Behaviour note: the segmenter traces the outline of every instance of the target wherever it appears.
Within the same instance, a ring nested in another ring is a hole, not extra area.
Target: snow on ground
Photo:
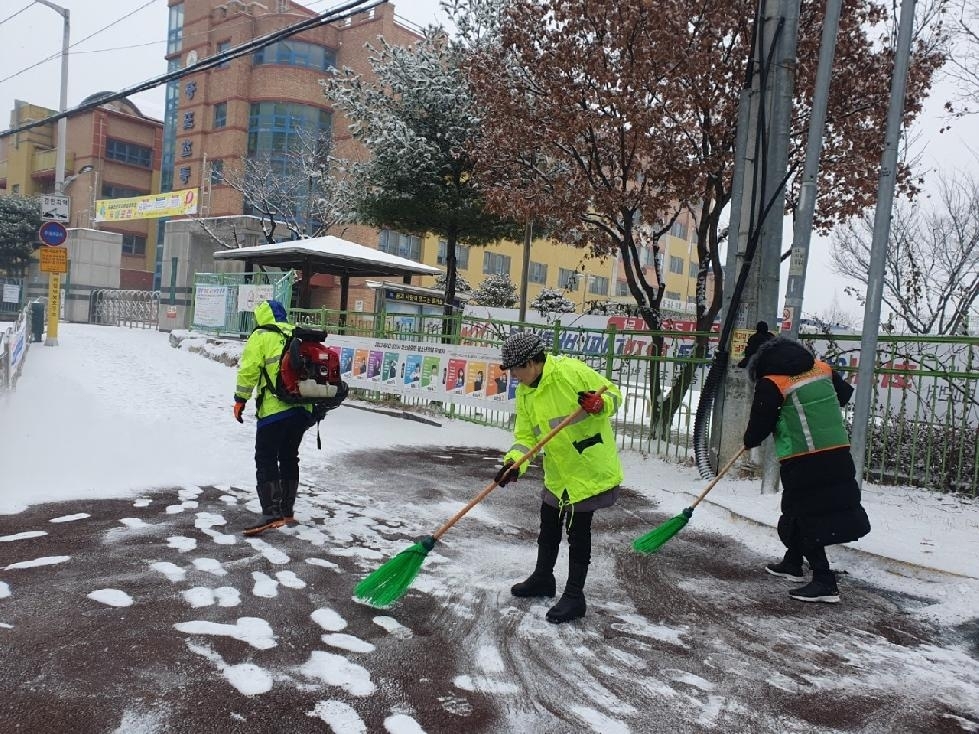
[[[14,515],[39,502],[131,497],[135,509],[151,503],[142,494],[156,487],[182,487],[159,511],[168,517],[188,513],[201,537],[165,536],[171,559],[145,561],[162,583],[185,583],[188,572],[213,576],[214,586],[193,586],[180,592],[190,614],[175,629],[187,636],[186,649],[213,665],[245,697],[266,693],[281,675],[331,686],[346,694],[345,700],[322,700],[308,714],[339,732],[367,731],[350,701],[371,695],[377,686],[371,672],[353,661],[375,646],[348,632],[348,620],[327,605],[309,615],[328,650],[312,650],[296,669],[274,674],[252,663],[226,661],[207,641],[227,636],[261,652],[277,646],[276,632],[264,618],[237,615],[233,625],[208,621],[208,609],[238,606],[246,595],[270,599],[306,584],[293,570],[281,568],[292,559],[262,538],[240,539],[224,528],[224,516],[196,508],[203,485],[221,488],[223,504],[256,508],[253,487],[254,414],[250,403],[244,427],[232,418],[234,368],[191,352],[190,347],[233,359],[240,345],[201,338],[184,340],[178,350],[159,332],[63,324],[57,348],[33,344],[17,392],[0,397],[0,514]],[[865,540],[829,551],[834,564],[877,586],[934,601],[914,612],[950,625],[974,617],[979,597],[979,504],[909,488],[867,486],[864,499],[875,530]],[[388,418],[346,406],[322,423],[323,451],[307,435],[301,452],[304,471],[326,473],[350,452],[403,446],[428,447],[434,462],[450,446],[507,447],[511,437],[502,430],[448,421],[442,427]],[[369,569],[404,547],[402,518],[390,517],[370,503],[371,476],[360,476],[330,492],[329,507],[308,507],[314,519],[329,510],[330,525],[306,525],[292,532],[327,555]],[[468,550],[465,569],[435,549],[415,585],[463,618],[479,612],[483,592],[520,573],[521,562],[509,550],[517,531],[480,505],[468,517],[492,527],[499,537]],[[757,482],[724,478],[696,512],[690,526],[717,532],[775,559],[782,553],[772,528],[778,514],[778,495],[760,495]],[[664,512],[680,512],[705,485],[694,469],[625,452],[626,484],[657,501]],[[678,669],[669,681],[646,676],[641,659],[625,649],[612,650],[620,667],[637,671],[649,691],[670,698],[679,690],[695,690],[705,728],[725,705],[712,680]],[[471,669],[453,679],[457,691],[482,691],[504,696],[520,688],[506,675],[500,639],[476,640]],[[570,676],[587,677],[589,631],[568,632],[542,623],[538,616],[520,621],[514,640],[534,637],[555,648]],[[663,647],[687,648],[696,632],[684,624],[656,624],[621,600],[606,604],[620,621],[612,628]],[[908,665],[907,653],[870,639],[826,641],[859,670],[879,670],[881,680]],[[210,556],[189,558],[206,536],[217,546],[245,544],[270,564],[252,573],[250,586],[226,585],[227,568]],[[595,732],[629,731],[624,724],[602,712],[633,709],[614,692],[597,687],[591,700],[574,702],[572,713]],[[47,533],[33,527],[0,536],[3,546],[23,548],[23,557],[0,570],[6,572],[71,563],[71,556],[31,556],[29,544]],[[942,665],[975,666],[949,650],[924,646],[914,667],[918,674],[936,676],[926,687],[940,689]],[[442,497],[412,508],[411,523],[429,531],[465,502]],[[120,517],[107,541],[155,531],[154,523],[137,517]],[[413,640],[415,625],[378,613],[372,622],[397,640]],[[95,588],[88,597],[100,606],[125,607],[134,601],[122,588]],[[388,732],[422,731],[411,717],[397,712],[384,722]],[[812,673],[811,683],[829,691],[849,683]],[[84,523],[87,512],[51,518],[51,523]],[[332,572],[337,562],[306,556],[305,563]],[[794,691],[799,682],[788,677],[768,681],[775,687]],[[466,547],[465,533],[447,538],[447,547]],[[4,573],[0,598],[10,597],[14,583]],[[614,576],[599,569],[595,582]]]
[[[250,402],[243,427],[232,419],[234,364],[242,346],[238,342],[191,335],[173,349],[166,333],[63,323],[57,347],[32,345],[17,391],[0,398],[0,514],[17,513],[29,504],[49,501],[134,496],[151,487],[214,485],[253,486],[254,404]],[[861,576],[890,588],[925,581],[932,596],[935,590],[928,568],[952,574],[941,594],[943,601],[926,612],[950,623],[970,616],[979,594],[979,502],[903,487],[867,486],[863,497],[874,528],[870,535],[846,548],[831,549],[831,557],[860,568]],[[457,421],[438,427],[410,421],[382,421],[368,411],[344,409],[342,431],[332,434],[330,417],[322,424],[323,450],[317,452],[311,432],[303,442],[302,464],[315,470],[327,468],[350,450],[431,445],[434,452],[447,445],[509,446],[508,432]],[[779,495],[760,495],[758,482],[724,478],[695,513],[696,526],[732,535],[755,549],[777,556],[782,551],[772,533],[758,532],[758,525],[773,527],[778,515]],[[678,512],[705,486],[694,469],[624,451],[627,483]],[[193,497],[188,495],[167,511],[177,512],[192,507]],[[896,560],[882,569],[873,557]],[[82,518],[82,514],[51,520],[61,522]]]

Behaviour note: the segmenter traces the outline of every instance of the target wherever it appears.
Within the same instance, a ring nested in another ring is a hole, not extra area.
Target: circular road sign
[[[38,231],[38,235],[41,242],[49,246],[60,246],[67,240],[67,230],[61,222],[51,221],[43,224]]]

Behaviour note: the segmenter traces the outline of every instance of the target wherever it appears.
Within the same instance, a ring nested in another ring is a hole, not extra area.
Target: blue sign
[[[51,221],[43,224],[39,229],[38,234],[40,241],[49,246],[58,246],[63,245],[67,238],[67,230],[61,222]]]

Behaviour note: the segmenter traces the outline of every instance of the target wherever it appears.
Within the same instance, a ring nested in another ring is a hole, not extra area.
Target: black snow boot
[[[790,597],[797,600],[808,602],[839,603],[840,597],[835,575],[829,570],[814,571],[812,581],[804,586],[790,591]]]
[[[281,500],[281,507],[282,515],[286,525],[292,527],[299,524],[294,517],[294,505],[298,491],[299,483],[299,479],[291,479],[287,480],[280,480],[282,493]]]
[[[258,483],[257,490],[262,509],[262,515],[258,522],[244,529],[243,534],[247,536],[257,535],[269,529],[281,527],[285,524],[281,510],[281,488],[278,479]]]
[[[538,555],[537,562],[534,572],[525,581],[515,584],[510,588],[513,596],[522,598],[537,597],[554,597],[556,593],[556,581],[553,573],[553,569],[556,562],[560,546],[560,538],[557,543],[547,541],[538,543]]]
[[[562,623],[571,621],[585,616],[586,610],[586,603],[583,590],[588,570],[588,564],[577,563],[572,561],[569,565],[569,576],[564,592],[559,600],[546,614],[547,621],[553,623]]]

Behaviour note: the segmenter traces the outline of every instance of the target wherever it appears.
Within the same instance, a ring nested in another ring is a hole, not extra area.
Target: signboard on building
[[[198,188],[142,196],[97,200],[95,221],[102,222],[124,221],[196,214],[198,210]]]
[[[38,254],[41,272],[63,274],[67,273],[68,267],[67,248],[63,247],[47,247],[38,249]]]
[[[50,221],[66,222],[69,220],[70,206],[70,198],[66,196],[51,194],[40,194],[41,220]]]

